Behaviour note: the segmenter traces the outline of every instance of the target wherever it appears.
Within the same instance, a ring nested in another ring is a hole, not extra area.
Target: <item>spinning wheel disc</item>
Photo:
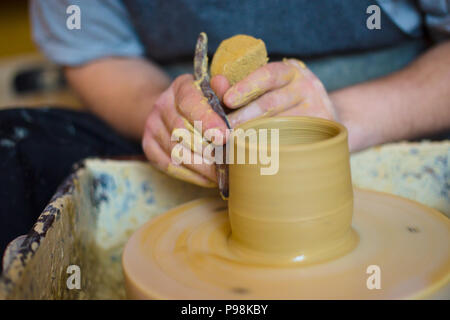
[[[353,227],[359,237],[358,245],[350,252],[335,259],[311,265],[290,264],[283,266],[267,266],[254,264],[235,252],[229,242],[230,231],[226,203],[218,198],[206,198],[193,201],[172,210],[146,223],[131,237],[125,248],[123,256],[123,266],[129,298],[138,299],[336,299],[381,299],[426,298],[438,293],[448,298],[450,273],[450,220],[437,211],[406,199],[378,192],[355,189]],[[369,290],[367,284],[370,275],[367,268],[373,264],[379,267],[381,288]]]

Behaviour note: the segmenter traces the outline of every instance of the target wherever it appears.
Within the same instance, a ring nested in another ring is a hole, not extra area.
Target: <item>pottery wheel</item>
[[[350,253],[330,261],[311,265],[263,266],[250,263],[235,253],[229,245],[230,228],[228,220],[226,203],[216,198],[199,199],[176,208],[150,221],[140,228],[130,239],[124,250],[123,265],[127,288],[131,298],[182,299],[391,299],[432,297],[438,293],[445,296],[449,293],[450,265],[450,220],[437,211],[406,199],[382,193],[356,189],[354,193],[354,206],[353,227],[359,237],[358,245]],[[367,268],[372,265],[379,266],[381,288],[369,290],[366,282],[373,272],[367,273]]]

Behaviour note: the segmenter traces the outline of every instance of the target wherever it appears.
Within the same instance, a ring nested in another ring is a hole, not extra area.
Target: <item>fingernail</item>
[[[290,58],[283,58],[283,63],[288,64],[296,63],[297,64],[303,69],[306,69],[306,66],[303,61],[299,60],[300,59]]]
[[[236,96],[236,89],[233,87],[224,95],[223,100],[228,106],[233,106],[235,104]]]
[[[301,68],[306,69],[306,66],[303,61],[296,59],[296,61],[297,61]]]

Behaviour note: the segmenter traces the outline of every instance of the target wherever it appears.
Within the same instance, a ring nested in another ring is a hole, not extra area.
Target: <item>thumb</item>
[[[223,100],[223,97],[226,92],[231,86],[228,81],[226,77],[222,75],[217,75],[213,77],[212,78],[210,82],[211,87],[221,101]]]

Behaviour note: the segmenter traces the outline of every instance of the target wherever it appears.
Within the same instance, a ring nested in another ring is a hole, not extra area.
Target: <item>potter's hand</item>
[[[156,101],[147,118],[142,144],[144,152],[151,163],[159,169],[177,178],[199,185],[213,188],[216,184],[215,166],[211,163],[194,164],[194,156],[199,158],[203,153],[204,145],[199,148],[189,139],[181,139],[173,141],[180,130],[174,129],[184,129],[194,133],[194,121],[201,121],[202,129],[201,136],[209,129],[214,128],[223,135],[221,140],[225,141],[225,134],[226,126],[224,122],[212,109],[203,95],[199,87],[195,85],[193,76],[185,74],[175,79],[168,89],[164,91]],[[188,152],[191,164],[184,163],[178,165],[172,156],[177,156],[172,151],[177,144],[183,146],[182,152]]]
[[[258,69],[242,80],[231,87],[225,77],[220,75],[213,77],[211,85],[219,97],[223,98],[224,105],[232,109],[238,109],[228,115],[231,126],[234,127],[253,118],[276,116],[311,116],[329,119],[336,119],[335,111],[326,91],[319,79],[300,61],[295,59],[285,59],[284,61],[270,63]]]

